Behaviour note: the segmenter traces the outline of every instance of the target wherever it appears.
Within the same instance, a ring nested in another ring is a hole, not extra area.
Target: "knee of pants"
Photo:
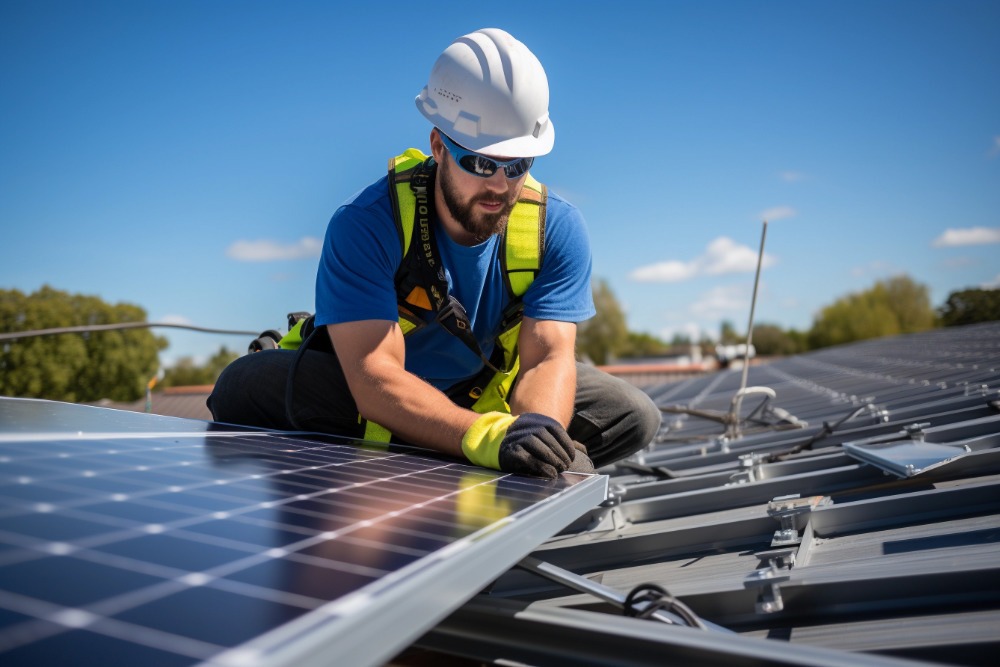
[[[217,379],[211,393],[205,402],[216,421],[226,421],[231,412],[230,405],[233,391],[239,386],[239,382],[234,380],[233,376],[238,374],[238,371],[232,371],[233,367],[240,359],[236,359],[225,368]]]
[[[220,375],[206,403],[216,421],[267,427],[280,427],[279,417],[284,413],[284,398],[285,358],[273,356],[283,351],[266,351],[243,356],[233,361]]]
[[[622,411],[620,421],[617,426],[616,440],[629,449],[631,454],[643,448],[651,443],[659,430],[662,419],[661,412],[651,398],[644,392],[629,385],[628,389],[624,390],[624,396],[619,397],[619,406]]]
[[[643,446],[650,444],[656,436],[661,426],[662,420],[662,412],[652,399],[644,392],[640,392],[633,412],[635,424],[635,437],[636,441],[644,443]]]
[[[600,467],[629,456],[650,444],[660,428],[661,418],[660,410],[645,392],[620,379],[585,371],[588,375],[586,381],[588,386],[586,401],[577,405],[577,411],[569,428],[570,436],[587,446],[595,465]]]

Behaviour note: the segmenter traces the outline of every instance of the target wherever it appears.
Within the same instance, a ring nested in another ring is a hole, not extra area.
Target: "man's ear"
[[[446,149],[440,137],[439,129],[433,128],[430,134],[430,144],[432,156],[438,164],[442,163],[444,158],[444,153]]]

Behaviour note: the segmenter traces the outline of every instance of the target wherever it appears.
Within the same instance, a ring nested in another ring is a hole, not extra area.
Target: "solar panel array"
[[[576,664],[661,665],[665,657],[684,665],[871,665],[904,664],[993,665],[1000,648],[1000,349],[1000,322],[864,342],[777,360],[749,368],[749,385],[769,388],[776,394],[762,407],[766,392],[745,396],[740,437],[727,437],[725,419],[742,378],[738,368],[648,390],[661,407],[683,406],[685,410],[665,411],[659,439],[632,460],[607,468],[613,497],[532,553],[532,558],[613,590],[622,598],[648,582],[662,587],[715,629],[700,630],[622,616],[622,610],[584,588],[540,578],[530,567],[513,569],[419,641],[422,646],[477,659],[543,664],[569,660]]]
[[[605,498],[606,478],[568,474],[554,481],[506,475],[405,448],[378,448],[331,437],[260,432],[199,422],[32,400],[0,399],[0,663],[6,666],[55,664],[102,665],[380,664],[552,534]]]

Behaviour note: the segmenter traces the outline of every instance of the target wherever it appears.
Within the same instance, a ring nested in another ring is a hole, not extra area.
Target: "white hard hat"
[[[526,46],[502,30],[488,27],[456,39],[435,62],[427,84],[415,99],[418,110],[435,126],[464,148],[489,155],[511,157],[532,157],[550,153],[554,142],[554,127],[548,116],[549,93],[547,79],[542,65]]]

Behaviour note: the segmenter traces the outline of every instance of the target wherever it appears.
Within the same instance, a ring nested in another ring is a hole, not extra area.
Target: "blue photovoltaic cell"
[[[390,657],[541,542],[604,498],[606,478],[571,474],[554,481],[506,475],[407,448],[381,448],[326,436],[278,433],[44,401],[0,398],[0,662],[5,666],[51,664],[101,665],[378,664]]]

